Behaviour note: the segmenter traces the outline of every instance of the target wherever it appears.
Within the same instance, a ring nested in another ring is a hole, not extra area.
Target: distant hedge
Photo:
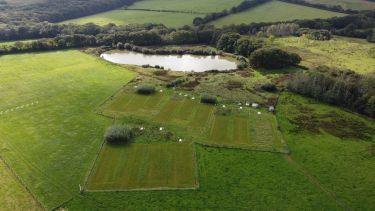
[[[132,129],[129,127],[125,125],[111,125],[107,130],[104,137],[105,137],[105,139],[108,143],[117,144],[125,144],[130,142],[133,137]]]
[[[217,104],[218,101],[216,96],[208,94],[202,94],[201,97],[200,103],[201,101],[201,103],[212,104]]]
[[[155,87],[152,85],[142,85],[138,87],[137,86],[136,92],[139,94],[147,95],[152,94],[155,92]]]

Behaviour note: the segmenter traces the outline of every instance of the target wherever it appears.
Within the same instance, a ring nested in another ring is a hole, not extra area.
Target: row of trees
[[[375,72],[367,75],[360,75],[352,71],[335,69],[324,67],[320,67],[316,69],[297,73],[288,83],[287,87],[289,90],[299,94],[321,100],[324,102],[350,109],[350,110],[367,115],[371,117],[375,117]]]
[[[64,20],[76,18],[93,14],[117,8],[124,6],[133,4],[136,0],[108,0],[104,1],[100,0],[55,0],[51,1],[47,1],[39,3],[22,5],[16,5],[0,4],[0,23],[16,25],[25,25],[24,23],[49,21],[47,22],[59,22]]]
[[[241,36],[240,34],[232,32],[227,32],[229,33],[223,33],[218,40],[216,46],[218,49],[229,53],[233,53],[244,56],[248,56],[257,49],[262,47],[263,45],[263,40],[255,37],[249,37]]]
[[[237,6],[232,7],[230,10],[224,10],[220,12],[216,12],[208,14],[204,17],[203,18],[199,17],[197,17],[193,20],[193,24],[196,26],[209,23],[210,22],[229,15],[232,14],[238,13],[246,10],[269,1],[271,0],[246,0],[242,2]]]
[[[332,5],[320,3],[316,3],[310,2],[303,0],[279,0],[281,1],[289,3],[298,4],[305,6],[331,11],[336,12],[351,14],[356,14],[359,12],[358,10],[350,9],[343,8],[341,5]]]

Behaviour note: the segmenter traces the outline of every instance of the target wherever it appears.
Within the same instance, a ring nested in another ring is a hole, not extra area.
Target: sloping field
[[[353,114],[346,112],[341,109],[335,107],[322,104],[317,101],[288,93],[284,93],[279,99],[277,116],[280,127],[291,151],[291,158],[307,172],[316,179],[327,192],[341,205],[341,209],[356,210],[372,210],[375,206],[374,196],[375,196],[374,182],[375,174],[374,162],[375,150],[375,121]]]
[[[197,184],[196,171],[196,167],[192,143],[169,143],[157,144],[131,144],[128,146],[117,146],[106,144],[102,152],[94,170],[89,180],[87,188],[90,191],[115,190],[140,189],[150,190],[155,189],[196,188]]]
[[[19,210],[28,210],[32,211],[43,210],[26,189],[20,183],[15,176],[5,164],[1,158],[0,161],[0,200],[0,210],[4,211]]]
[[[139,2],[138,2],[128,8],[131,9],[141,9],[164,10],[169,10],[189,12],[204,13],[209,13],[221,11],[225,9],[229,9],[240,4],[243,0],[188,0],[190,1],[182,0],[144,0]]]
[[[218,26],[222,26],[231,24],[235,24],[257,22],[272,22],[285,21],[299,19],[327,18],[337,16],[344,16],[344,14],[317,9],[278,1],[271,1],[271,2],[263,4],[243,12],[231,15],[225,17],[212,22],[213,25]]]
[[[186,25],[191,25],[194,18],[201,15],[186,13],[164,12],[143,11],[129,10],[120,10],[114,10],[85,17],[66,21],[61,23],[73,23],[77,24],[94,23],[100,25],[105,25],[109,23],[113,23],[118,25],[135,24],[154,23],[159,24],[163,24],[169,27],[180,27]]]
[[[364,10],[368,10],[375,9],[375,2],[372,2],[368,0],[305,0],[305,1],[313,3],[318,3],[330,5],[339,5],[346,9]]]
[[[134,74],[123,68],[103,62],[98,59],[76,51],[59,51],[59,52],[25,54],[0,56],[0,96],[1,100],[0,107],[0,137],[3,144],[2,156],[25,182],[26,184],[49,209],[56,206],[73,196],[78,190],[78,184],[82,184],[87,171],[101,143],[104,129],[110,124],[110,120],[102,118],[93,112],[96,107],[118,88],[132,78]]]
[[[290,37],[286,38],[279,38],[274,42],[280,46],[280,47],[285,48],[289,51],[297,53],[302,57],[302,65],[313,67],[324,65],[332,67],[338,67],[346,69],[350,69],[359,73],[369,73],[375,70],[375,44],[366,41],[362,39],[357,39],[340,37],[336,37],[332,40],[328,41],[316,41],[301,37]]]

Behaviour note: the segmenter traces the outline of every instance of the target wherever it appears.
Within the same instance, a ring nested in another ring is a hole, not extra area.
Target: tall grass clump
[[[107,142],[113,144],[125,144],[129,143],[132,139],[133,138],[133,134],[132,130],[129,126],[123,125],[112,125],[107,129],[104,137]]]
[[[217,104],[217,100],[218,101],[216,96],[204,93],[204,94],[201,95],[200,103],[201,101],[201,103],[212,104]]]
[[[154,93],[155,91],[155,86],[151,85],[142,85],[138,87],[137,87],[136,91],[138,94],[149,95]]]

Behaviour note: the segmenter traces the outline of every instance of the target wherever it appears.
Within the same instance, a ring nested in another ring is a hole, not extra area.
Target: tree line
[[[35,22],[39,23],[44,21],[53,22],[58,22],[70,19],[81,17],[98,13],[133,4],[137,0],[108,0],[104,1],[100,0],[54,0],[52,1],[47,1],[39,3],[22,5],[9,5],[5,3],[0,4],[0,23],[6,24],[19,25],[26,25],[25,23]]]
[[[323,67],[319,67],[315,69],[296,73],[288,83],[287,87],[290,91],[309,97],[315,98],[327,103],[342,107],[375,118],[375,73],[371,73],[366,75],[361,75],[349,70],[342,70],[334,68]]]
[[[350,9],[346,9],[344,8],[340,5],[331,5],[320,3],[316,3],[310,2],[303,0],[278,0],[281,1],[289,3],[297,4],[301,5],[315,8],[325,10],[342,13],[352,14],[356,14],[360,12],[358,10]]]
[[[228,15],[238,13],[247,10],[251,8],[270,1],[271,0],[246,0],[242,2],[237,6],[232,7],[230,10],[226,10],[226,9],[220,12],[216,12],[208,14],[204,17],[203,18],[199,17],[197,17],[193,20],[193,24],[196,26],[208,23],[223,17],[228,16]]]

